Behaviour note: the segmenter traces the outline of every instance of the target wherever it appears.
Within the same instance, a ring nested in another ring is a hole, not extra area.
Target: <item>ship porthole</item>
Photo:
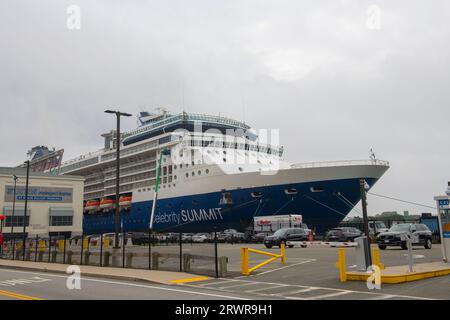
[[[293,195],[298,193],[297,190],[298,189],[293,188],[289,188],[284,190],[285,194],[289,195]]]
[[[262,197],[262,193],[260,192],[251,192],[251,197],[254,198],[260,198]]]

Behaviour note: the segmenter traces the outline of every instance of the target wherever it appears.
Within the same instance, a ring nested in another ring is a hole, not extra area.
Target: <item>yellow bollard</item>
[[[109,236],[108,238],[107,236],[103,238],[103,247],[105,248],[109,248],[110,246],[110,241]]]
[[[248,248],[241,248],[241,252],[242,268],[242,274],[248,276],[249,274],[249,257]]]
[[[83,244],[83,249],[87,249],[88,247],[89,239],[85,238],[84,237],[83,242],[82,246]]]
[[[62,240],[57,240],[58,250],[60,251],[64,251],[64,244],[65,240],[64,240],[60,239]]]
[[[381,269],[385,269],[385,268],[384,264],[380,262],[380,250],[375,248],[372,250],[373,264],[379,267]]]
[[[39,251],[43,252],[43,250],[44,252],[46,248],[46,244],[45,240],[39,240],[38,244],[39,248]]]
[[[284,264],[286,263],[285,246],[285,244],[283,243],[281,243],[280,247],[281,263]]]
[[[338,253],[338,261],[336,262],[336,266],[339,270],[340,274],[340,280],[341,282],[345,282],[347,281],[346,268],[346,263],[345,248],[339,248]]]

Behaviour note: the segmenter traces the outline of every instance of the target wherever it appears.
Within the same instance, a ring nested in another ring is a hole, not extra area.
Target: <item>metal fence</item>
[[[86,235],[76,237],[52,236],[46,237],[36,236],[19,239],[10,239],[1,246],[0,256],[4,259],[66,264],[89,265],[103,267],[115,267],[154,270],[177,271],[217,277],[224,277],[227,273],[227,258],[219,256],[218,244],[220,240],[215,236],[200,239],[193,235],[179,234],[160,235],[150,233],[144,234],[120,234],[118,244],[115,243],[114,234]]]

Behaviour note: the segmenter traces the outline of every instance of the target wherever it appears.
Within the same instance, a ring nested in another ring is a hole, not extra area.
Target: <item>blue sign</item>
[[[448,199],[446,200],[439,200],[439,206],[449,206],[449,201]]]

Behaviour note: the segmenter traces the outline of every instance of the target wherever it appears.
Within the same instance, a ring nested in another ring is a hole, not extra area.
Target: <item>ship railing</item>
[[[165,125],[181,120],[206,121],[218,123],[223,123],[247,129],[251,128],[244,123],[224,117],[218,116],[214,116],[202,114],[178,114],[180,115],[171,116],[163,120],[159,121],[146,125],[141,128],[134,130],[130,132],[124,133],[124,137],[127,138],[131,136],[137,135],[145,132],[157,129]]]
[[[104,153],[104,151],[102,150],[98,150],[100,151],[92,152],[88,153],[77,157],[77,158],[70,159],[62,163],[62,166],[65,166],[74,163],[82,161],[87,159],[96,157]]]
[[[292,168],[312,168],[327,167],[348,166],[371,165],[389,166],[389,162],[384,160],[374,159],[370,159],[372,160],[350,160],[332,161],[318,162],[300,163],[291,165]]]

